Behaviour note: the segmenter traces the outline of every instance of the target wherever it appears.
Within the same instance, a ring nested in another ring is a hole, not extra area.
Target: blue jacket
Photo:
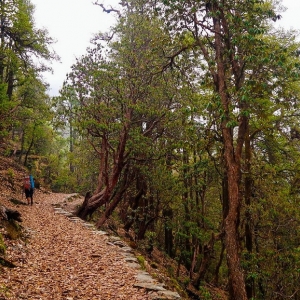
[[[34,183],[34,179],[32,175],[30,175],[30,184],[32,189],[36,188],[35,187]]]

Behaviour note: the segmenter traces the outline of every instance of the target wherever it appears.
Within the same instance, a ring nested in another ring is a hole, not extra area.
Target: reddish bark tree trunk
[[[105,204],[105,205],[109,203],[113,194],[122,175],[124,168],[127,164],[126,159],[125,149],[128,137],[129,127],[131,115],[131,110],[129,110],[126,115],[128,122],[124,124],[123,130],[120,134],[119,143],[117,148],[112,158],[112,164],[113,165],[109,166],[108,161],[108,155],[111,150],[106,139],[103,136],[102,142],[100,156],[101,154],[100,172],[99,170],[98,186],[94,195],[90,198],[85,200],[82,205],[77,214],[79,217],[86,220],[96,209]],[[98,223],[99,224],[103,223],[110,215],[114,209],[121,200],[118,193],[124,193],[121,188],[115,196],[114,200],[107,208],[104,214],[101,218]],[[123,176],[127,176],[126,172],[124,172]],[[111,168],[111,171],[108,169]]]
[[[251,165],[251,150],[250,143],[249,126],[247,126],[247,130],[245,140],[245,170],[246,174],[245,179],[245,200],[246,210],[245,215],[246,219],[245,230],[245,245],[248,252],[251,253],[253,252],[253,236],[252,232],[253,228],[252,223],[252,218],[250,210],[252,189]],[[247,296],[250,300],[254,295],[254,278],[250,278],[246,280],[246,286]]]
[[[242,300],[247,299],[245,285],[244,275],[240,265],[240,256],[239,237],[238,230],[240,215],[239,217],[240,211],[239,186],[238,184],[239,180],[239,169],[237,165],[233,162],[229,165],[228,176],[229,204],[229,211],[227,216],[224,221],[225,243],[228,269],[229,273],[229,280],[230,294],[232,299],[240,299]]]
[[[227,91],[226,80],[226,69],[224,59],[224,49],[221,31],[221,22],[219,18],[214,18],[215,40],[216,59],[217,67],[217,72],[214,76],[217,91],[221,100],[223,110],[223,114],[221,122],[221,126],[224,145],[224,157],[228,183],[228,212],[224,220],[224,240],[226,249],[227,263],[229,275],[229,284],[230,298],[237,300],[247,300],[244,275],[240,265],[240,254],[239,235],[238,230],[240,218],[240,196],[239,191],[241,175],[240,173],[241,151],[243,147],[245,132],[245,124],[246,118],[241,117],[239,121],[238,134],[236,145],[234,148],[233,135],[232,127],[227,123],[231,121],[230,116],[230,111],[229,107],[230,103],[230,99]],[[226,26],[225,22],[222,26]]]

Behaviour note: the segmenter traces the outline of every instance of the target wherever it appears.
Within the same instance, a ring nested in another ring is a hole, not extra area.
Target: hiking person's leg
[[[30,192],[31,205],[33,205],[33,189],[31,189]]]
[[[27,189],[24,190],[25,194],[25,197],[27,201],[28,206],[30,203],[30,191]]]

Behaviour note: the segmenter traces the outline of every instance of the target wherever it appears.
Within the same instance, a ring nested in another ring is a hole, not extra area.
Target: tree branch
[[[92,4],[100,6],[103,10],[103,12],[109,13],[113,12],[117,13],[120,18],[122,16],[120,11],[116,9],[115,9],[110,6],[110,8],[108,9],[103,6],[105,5],[97,2],[99,1],[97,1]]]

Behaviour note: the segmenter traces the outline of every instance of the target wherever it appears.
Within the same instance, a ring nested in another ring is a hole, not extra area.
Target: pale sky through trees
[[[57,41],[52,47],[61,58],[60,62],[55,62],[52,64],[53,74],[48,73],[44,75],[45,79],[50,85],[49,92],[50,96],[56,96],[66,77],[66,75],[70,70],[71,65],[75,63],[75,58],[85,54],[90,40],[94,34],[100,31],[105,32],[113,25],[115,18],[113,13],[108,14],[103,12],[102,8],[92,4],[97,0],[53,0],[49,1],[45,0],[30,0],[35,6],[34,18],[37,28],[46,28],[50,36]],[[107,3],[106,6],[108,8],[119,1],[115,0],[105,0],[98,3]]]
[[[30,0],[36,7],[34,16],[37,28],[45,28],[49,30],[49,35],[58,42],[52,46],[61,59],[61,62],[56,62],[52,64],[53,74],[45,73],[45,80],[50,84],[49,95],[56,96],[67,74],[70,70],[71,65],[75,62],[75,58],[85,54],[91,38],[94,34],[100,31],[106,32],[113,23],[115,18],[114,14],[108,14],[103,12],[101,7],[93,5],[93,0],[53,0],[49,1],[43,0]],[[277,23],[287,29],[300,29],[300,17],[299,19],[300,4],[300,0],[283,0],[282,4],[288,8],[286,12],[282,14],[282,19]],[[118,0],[102,0],[98,3],[104,3],[108,8],[117,4]]]

